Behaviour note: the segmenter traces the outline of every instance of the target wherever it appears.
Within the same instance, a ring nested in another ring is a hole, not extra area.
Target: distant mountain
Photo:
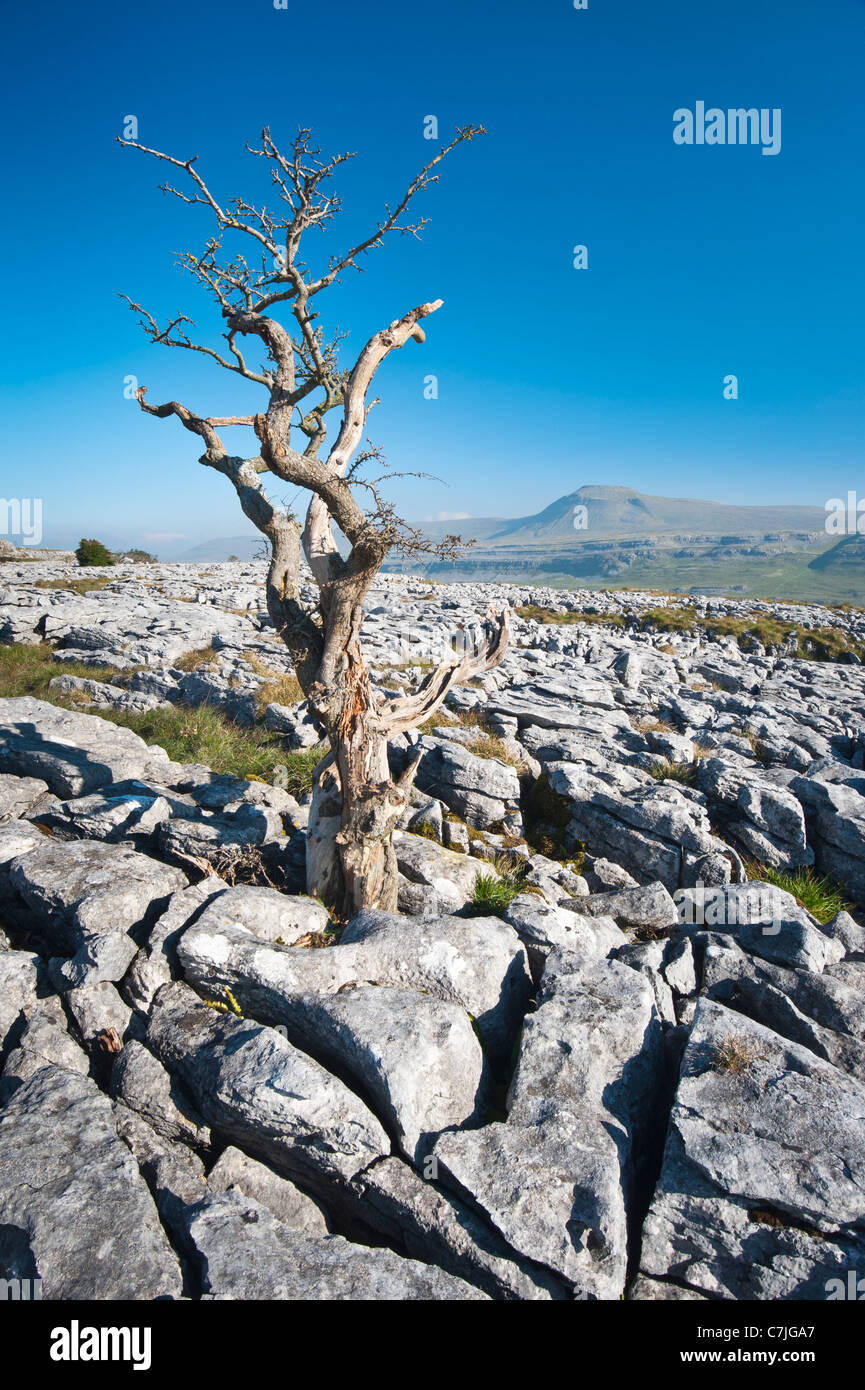
[[[482,517],[418,523],[420,530],[434,540],[450,533],[475,542],[474,553],[494,549],[530,549],[537,546],[575,549],[599,540],[621,540],[644,541],[648,539],[716,537],[721,542],[747,536],[767,541],[788,533],[824,535],[825,511],[821,506],[737,505],[695,499],[669,498],[645,494],[624,486],[587,485],[559,498],[537,514],[513,519]],[[254,535],[214,539],[186,551],[178,557],[181,561],[202,562],[226,560],[231,555],[247,560],[262,554],[262,543]],[[574,521],[583,519],[577,508],[585,508],[586,526],[574,527]]]
[[[730,535],[822,531],[825,523],[825,509],[815,506],[744,506],[692,499],[668,498],[643,494],[623,486],[588,485],[557,499],[541,512],[505,523],[500,529],[485,533],[485,543],[493,545],[505,544],[572,543],[603,537]],[[586,529],[574,528],[580,507],[586,508]]]

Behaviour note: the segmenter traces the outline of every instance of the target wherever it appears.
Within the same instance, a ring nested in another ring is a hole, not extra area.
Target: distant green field
[[[730,596],[836,604],[865,604],[865,559],[810,569],[810,562],[833,549],[831,545],[820,549],[793,551],[768,556],[733,556],[711,560],[703,556],[676,558],[664,550],[611,576],[568,573],[567,560],[562,554],[546,561],[547,569],[533,549],[502,558],[481,551],[452,567],[438,564],[426,572],[446,582],[504,582],[520,585],[540,585],[564,589],[633,590],[650,589],[674,592],[708,591]]]

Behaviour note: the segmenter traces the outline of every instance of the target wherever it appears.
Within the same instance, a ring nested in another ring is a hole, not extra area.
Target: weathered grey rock
[[[210,1192],[217,1195],[234,1188],[245,1198],[250,1198],[268,1209],[277,1220],[297,1232],[309,1236],[323,1236],[329,1233],[325,1218],[319,1205],[287,1179],[280,1176],[264,1164],[250,1158],[236,1147],[228,1146],[208,1175],[207,1184]]]
[[[99,1037],[112,1029],[121,1043],[140,1035],[142,1028],[141,1022],[124,1002],[112,983],[105,981],[65,992],[64,1002],[78,1034],[89,1051],[97,1051],[100,1046]]]
[[[712,834],[705,808],[670,781],[646,783],[618,769],[613,777],[596,776],[577,764],[553,763],[547,767],[550,788],[570,804],[571,817],[566,830],[566,842],[576,848],[584,844],[590,853],[619,863],[644,884],[660,880],[670,892],[691,879],[695,865],[710,854],[731,855],[729,846]],[[727,863],[728,878],[741,871],[730,857]]]
[[[170,1234],[174,1245],[188,1261],[195,1253],[188,1236],[189,1211],[206,1196],[207,1186],[203,1163],[189,1148],[173,1143],[155,1131],[147,1121],[120,1101],[113,1102],[113,1120],[118,1137],[129,1149],[152,1196],[164,1227]]]
[[[687,937],[680,937],[665,943],[662,964],[662,969],[665,980],[676,995],[687,997],[693,995],[699,987],[697,968],[692,941]]]
[[[164,750],[155,745],[149,746],[133,732],[98,717],[67,710],[30,697],[0,699],[0,770],[20,776],[35,777],[44,781],[56,796],[67,798],[86,794],[110,782],[133,778],[148,781],[166,774],[171,765]]]
[[[258,683],[253,676],[245,688],[238,688],[238,676],[230,676],[202,665],[195,670],[181,674],[178,683],[183,701],[194,706],[204,705],[215,706],[234,721],[243,726],[250,726],[255,722],[258,712],[256,694]]]
[[[413,834],[423,835],[442,844],[443,836],[444,813],[442,803],[435,798],[422,797],[419,806],[412,805],[407,811],[401,828]]]
[[[157,708],[166,707],[168,703],[156,695],[124,689],[113,684],[69,675],[53,677],[49,684],[50,688],[63,696],[71,696],[78,702],[99,707],[103,707],[136,713],[145,713]]]
[[[346,1080],[362,1095],[407,1158],[419,1162],[435,1137],[442,1130],[480,1124],[491,1095],[491,1082],[467,1011],[457,1004],[414,991],[370,984],[335,994],[298,996],[286,1001],[282,1016],[289,1040]]]
[[[16,820],[0,825],[0,870],[5,870],[12,861],[45,843],[46,837],[38,828],[25,821]]]
[[[595,680],[581,672],[571,685],[553,680],[539,679],[520,689],[497,693],[489,702],[490,712],[516,718],[520,726],[531,725],[554,730],[569,729],[580,730],[584,725],[586,708],[612,711],[614,707],[614,694],[606,681]]]
[[[132,933],[136,927],[147,927],[170,894],[187,883],[181,871],[119,845],[84,842],[63,842],[48,840],[11,863],[8,880],[28,912],[28,923],[55,957],[69,956],[73,959],[55,961],[51,968],[55,987],[61,990],[121,978],[139,949]]]
[[[278,812],[283,817],[294,817],[300,808],[297,800],[284,788],[259,781],[217,774],[200,765],[191,765],[184,768],[173,784],[178,791],[187,793],[196,807],[202,811],[215,811],[228,815],[243,811],[251,806]]]
[[[149,1299],[180,1296],[181,1280],[179,1265],[160,1224],[156,1209],[132,1155],[116,1135],[110,1102],[88,1078],[54,1065],[45,1065],[14,1093],[0,1113],[0,1264],[5,1278],[42,1278],[44,1299]]]
[[[207,1123],[221,1136],[276,1168],[282,1174],[320,1192],[335,1180],[347,1180],[390,1149],[390,1143],[379,1122],[351,1090],[272,1029],[218,1012],[201,1003],[184,985],[168,985],[159,990],[152,1007],[146,1043],[178,1079]]]
[[[308,701],[302,701],[294,706],[285,706],[274,703],[267,704],[264,715],[265,728],[287,735],[289,746],[293,750],[312,748],[323,742],[326,737],[325,731],[316,718]]]
[[[561,907],[588,917],[610,917],[620,928],[663,930],[678,923],[678,913],[675,903],[661,881],[636,888],[559,900]]]
[[[23,951],[7,950],[0,953],[0,1049],[7,1045],[11,1028],[20,1022],[23,1010],[34,1008],[38,1001],[39,972],[40,962],[38,955]]]
[[[617,892],[623,889],[638,886],[636,880],[619,865],[601,857],[591,859],[584,873],[585,878],[591,893]]]
[[[766,960],[791,967],[821,973],[826,964],[839,960],[844,952],[843,945],[820,930],[815,920],[797,904],[792,895],[767,882],[753,881],[747,884],[718,886],[708,890],[679,890],[676,895],[681,930],[689,934],[703,930],[731,934],[742,948]]]
[[[814,863],[814,853],[806,841],[805,820],[801,804],[793,794],[753,770],[731,765],[719,758],[703,758],[698,762],[698,785],[707,796],[718,819],[725,825],[727,833],[747,855],[773,867],[793,869]]]
[[[0,1102],[4,1103],[27,1081],[46,1065],[52,1064],[81,1075],[88,1075],[88,1058],[67,1031],[62,1009],[56,1006],[56,1001],[48,999],[25,1011],[23,1021],[24,1026],[16,1046],[6,1058],[0,1083]]]
[[[569,1298],[567,1287],[542,1268],[518,1256],[490,1224],[450,1192],[422,1178],[398,1158],[385,1158],[365,1169],[351,1184],[359,1196],[361,1217],[412,1258],[437,1265],[471,1283],[496,1299],[531,1301]]]
[[[841,943],[847,954],[856,956],[865,955],[865,927],[850,916],[849,912],[841,911],[830,921],[822,926],[822,930],[824,934],[833,940]]]
[[[827,783],[817,778],[804,776],[790,782],[790,791],[802,804],[805,813],[809,844],[814,848],[816,865],[819,871],[833,878],[847,889],[860,904],[865,903],[865,797],[851,787]]]
[[[337,1235],[318,1237],[301,1234],[276,1219],[268,1208],[232,1189],[201,1204],[193,1214],[188,1231],[199,1255],[205,1296],[217,1299],[316,1301],[440,1301],[485,1299],[485,1294],[453,1276],[431,1266],[402,1258],[391,1251],[355,1245]]]
[[[429,909],[418,915],[443,915],[465,906],[472,898],[477,878],[482,875],[498,878],[496,871],[486,862],[447,850],[422,836],[396,831],[393,838],[394,847],[400,872],[412,883],[420,886],[424,890],[420,898]]]
[[[826,1299],[828,1280],[861,1266],[865,1250],[862,1227],[865,1138],[865,1086],[755,1022],[707,1000],[701,1000],[684,1058],[660,1179],[643,1231],[641,1270],[651,1278],[670,1280],[708,1296],[742,1299]]]
[[[520,792],[516,768],[497,759],[479,757],[454,741],[423,736],[419,744],[425,751],[418,769],[416,783],[420,790],[427,792],[442,801],[471,825],[483,829],[489,828],[498,822],[510,811],[518,809]]]
[[[580,951],[592,956],[607,956],[625,943],[626,937],[611,917],[583,917],[567,910],[566,906],[552,907],[534,895],[525,893],[513,899],[502,918],[514,928],[526,948],[533,977],[539,979],[551,950],[557,947]]]
[[[263,805],[244,804],[230,813],[203,814],[197,810],[190,816],[177,816],[159,825],[157,837],[159,852],[171,862],[187,863],[190,859],[199,865],[210,863],[219,866],[225,854],[265,846],[284,837],[283,818],[278,811]]]
[[[0,773],[0,824],[25,815],[48,791],[47,783],[38,778],[14,776],[8,773]]]
[[[212,997],[223,998],[226,987],[232,991],[244,1012],[270,1023],[281,1024],[294,996],[310,994],[334,995],[340,988],[369,982],[417,991],[427,990],[433,997],[457,1003],[476,1019],[481,1038],[494,1060],[507,1056],[530,994],[531,984],[525,950],[513,929],[496,919],[472,918],[412,919],[376,911],[363,911],[350,922],[337,946],[311,950],[261,943],[241,928],[215,927],[196,921],[185,931],[178,944],[178,957],[186,979]]]
[[[665,947],[668,943],[662,940],[632,941],[615,951],[615,959],[642,974],[650,984],[660,1018],[667,1024],[675,1026],[677,1022],[675,1003],[672,990],[662,972]]]
[[[147,1013],[156,991],[164,984],[170,983],[177,973],[176,946],[182,932],[200,912],[205,904],[226,890],[227,885],[214,874],[171,895],[167,906],[148,935],[147,939],[136,955],[122,985],[122,993],[127,1002],[140,1013]]]
[[[124,843],[132,847],[146,847],[152,841],[158,827],[171,817],[171,807],[167,798],[141,783],[128,781],[112,785],[89,795],[55,803],[33,817],[36,823],[67,839],[78,837],[115,843]]]
[[[728,939],[713,936],[705,947],[703,986],[709,997],[733,1008],[865,1081],[865,995],[858,987],[825,972],[819,976],[803,970],[791,970],[749,957]]]
[[[707,1296],[690,1289],[683,1288],[675,1284],[649,1278],[639,1273],[632,1284],[627,1296],[629,1301],[709,1301]]]
[[[210,899],[197,919],[204,929],[227,927],[241,927],[260,940],[291,945],[309,935],[325,932],[330,926],[329,914],[322,904],[309,897],[286,895],[268,887],[248,886],[231,887]]]
[[[539,854],[531,854],[527,860],[524,881],[527,887],[536,887],[550,906],[557,906],[564,896],[587,896],[589,892],[588,884],[583,876],[573,871],[568,865]]]
[[[433,1150],[444,1179],[468,1194],[509,1243],[522,1255],[543,1264],[588,1298],[619,1298],[624,1288],[627,1257],[627,1206],[652,1107],[657,1103],[663,1061],[660,1027],[649,985],[639,974],[618,963],[556,950],[550,958],[541,989],[539,1009],[525,1020],[518,1063],[509,1091],[507,1123],[441,1137]]]
[[[144,1119],[158,1135],[168,1142],[201,1149],[210,1148],[211,1136],[200,1115],[191,1104],[179,1084],[143,1044],[134,1039],[125,1045],[114,1061],[110,1079],[110,1094]]]
[[[460,821],[446,819],[442,822],[442,839],[445,846],[455,853],[468,854],[469,850],[469,836],[468,827]]]

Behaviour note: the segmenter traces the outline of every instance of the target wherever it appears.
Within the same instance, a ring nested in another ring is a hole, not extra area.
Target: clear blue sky
[[[625,483],[647,492],[734,501],[817,502],[864,486],[863,189],[865,18],[864,0],[730,0],[716,7],[689,0],[593,0],[580,12],[567,0],[439,0],[433,5],[347,0],[275,10],[271,0],[95,0],[86,7],[50,0],[40,5],[3,4],[4,280],[2,495],[44,498],[46,544],[93,534],[162,551],[244,531],[229,484],[197,464],[198,442],[174,421],[154,421],[122,396],[127,374],[148,385],[150,401],[178,398],[203,414],[255,409],[260,390],[193,356],[149,345],[117,293],[130,293],[159,317],[183,308],[206,330],[218,327],[196,284],[174,268],[173,252],[202,247],[211,227],[203,210],[185,207],[157,191],[165,173],[151,159],[113,143],[127,114],[137,115],[141,141],[190,157],[222,196],[259,193],[261,169],[243,150],[266,122],[286,144],[298,123],[311,125],[324,151],[358,150],[340,183],[348,213],[329,233],[336,251],[394,200],[432,148],[422,137],[424,116],[435,113],[445,134],[457,123],[483,122],[489,136],[456,151],[420,209],[432,219],[422,242],[395,238],[319,303],[326,323],[351,329],[350,348],[419,301],[442,297],[423,348],[410,344],[380,371],[371,431],[395,467],[429,471],[444,481],[395,483],[394,496],[412,519],[448,512],[510,516],[533,512],[584,483]],[[773,158],[752,147],[675,146],[672,112],[701,100],[718,107],[782,108],[782,150]],[[572,268],[574,244],[589,246],[589,270]],[[725,374],[739,377],[739,400],[722,399]],[[439,400],[423,399],[425,374],[438,375]]]

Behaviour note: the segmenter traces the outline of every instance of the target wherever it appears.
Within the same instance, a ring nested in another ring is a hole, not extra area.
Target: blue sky
[[[202,247],[211,229],[205,213],[161,195],[156,162],[113,142],[128,114],[137,115],[142,142],[190,157],[222,196],[261,191],[261,168],[243,149],[265,123],[287,144],[298,123],[312,126],[323,151],[358,150],[339,183],[347,213],[311,251],[320,258],[368,227],[431,153],[422,122],[435,113],[444,135],[457,123],[483,122],[490,134],[457,150],[417,207],[432,219],[421,241],[393,239],[320,301],[324,322],[350,330],[349,349],[420,301],[442,297],[422,348],[411,343],[380,370],[370,430],[395,469],[426,470],[443,481],[395,481],[392,495],[413,520],[446,512],[509,516],[533,512],[584,483],[627,484],[649,493],[756,502],[818,502],[865,486],[862,469],[865,272],[862,255],[865,20],[864,0],[734,0],[712,7],[689,0],[593,0],[580,12],[567,0],[440,0],[434,5],[339,0],[276,10],[271,0],[141,0],[132,7],[96,0],[85,8],[51,0],[37,7],[4,3],[4,299],[9,309],[2,346],[3,496],[43,497],[46,544],[93,534],[169,554],[201,540],[244,532],[229,484],[197,464],[198,442],[175,422],[145,418],[123,395],[124,378],[134,374],[155,401],[178,398],[203,414],[256,409],[261,391],[188,354],[149,345],[117,293],[130,293],[160,318],[182,308],[207,333],[219,328],[197,286],[174,267],[174,252]],[[782,109],[782,152],[765,157],[759,147],[674,145],[673,112],[701,100],[709,106]],[[589,269],[573,269],[574,245],[588,245]],[[739,400],[723,399],[723,378],[738,376]],[[438,376],[439,399],[424,400],[425,375]]]

